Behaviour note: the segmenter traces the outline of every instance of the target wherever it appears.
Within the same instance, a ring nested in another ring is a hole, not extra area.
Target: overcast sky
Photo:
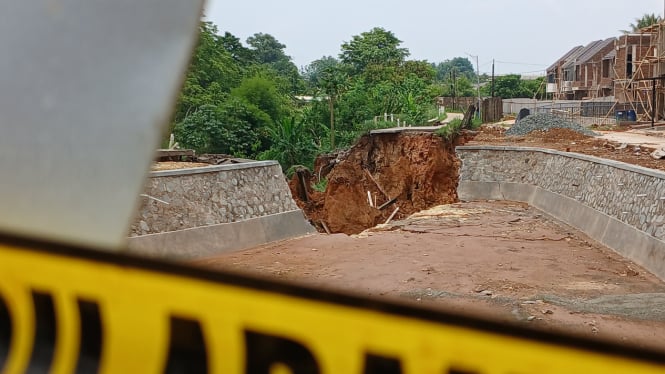
[[[574,46],[605,38],[619,36],[621,30],[629,28],[629,24],[646,13],[663,14],[664,0],[442,0],[435,1],[415,0],[330,0],[326,1],[308,0],[209,0],[205,10],[206,18],[216,24],[221,32],[228,31],[243,40],[255,33],[261,32],[270,34],[287,46],[286,51],[299,68],[325,55],[338,56],[342,42],[377,26],[393,32],[411,52],[411,58],[439,62],[459,56],[479,55],[480,72],[491,72],[491,60],[496,58],[496,74],[517,73],[529,73],[543,70]]]

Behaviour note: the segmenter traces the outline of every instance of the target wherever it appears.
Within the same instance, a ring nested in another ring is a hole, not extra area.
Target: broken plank
[[[399,210],[399,207],[396,207],[392,214],[389,217],[386,221],[385,224],[387,224],[392,220]]]
[[[390,197],[378,183],[375,179],[370,173],[367,169],[363,169],[369,178],[376,186],[379,190],[386,198],[390,199]]]
[[[390,200],[383,204],[377,209],[382,210],[388,206],[396,202],[397,198],[397,197],[391,199]]]
[[[326,233],[330,235],[331,233],[331,232],[326,223],[322,220],[320,222],[322,226],[326,232]]]

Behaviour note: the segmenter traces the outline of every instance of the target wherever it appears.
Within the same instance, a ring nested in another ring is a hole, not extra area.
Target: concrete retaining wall
[[[178,170],[152,172],[146,184],[137,217],[131,228],[129,243],[130,251],[141,254],[180,259],[187,259],[212,255],[223,252],[242,249],[273,241],[305,235],[315,232],[295,203],[278,163],[273,161],[266,161]]]
[[[461,200],[483,199],[520,201],[525,202],[581,230],[594,239],[609,247],[646,268],[661,278],[665,280],[665,173],[619,162],[578,154],[534,148],[484,146],[461,146],[456,149],[462,163],[458,193]]]

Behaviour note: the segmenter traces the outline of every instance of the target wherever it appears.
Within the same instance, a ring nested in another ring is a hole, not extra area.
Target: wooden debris
[[[376,186],[379,190],[386,198],[390,199],[390,197],[378,183],[366,168],[364,170],[366,174],[369,178]]]
[[[470,105],[467,110],[462,121],[461,128],[464,129],[470,129],[471,127],[472,121],[475,115],[476,110],[476,106],[474,105]]]
[[[324,221],[321,220],[320,222],[322,226],[326,232],[326,233],[330,235],[331,233],[331,232],[327,225]]]
[[[190,149],[158,149],[156,153],[156,161],[192,161],[195,156],[195,151]]]
[[[309,202],[309,195],[308,195],[305,172],[304,170],[297,170],[296,172],[298,179],[298,180],[300,187],[300,199],[305,202]]]
[[[380,210],[382,210],[388,206],[396,202],[397,198],[397,197],[391,199],[382,205],[377,208]]]
[[[399,207],[396,207],[396,208],[386,221],[385,224],[387,224],[392,220],[399,210]]]

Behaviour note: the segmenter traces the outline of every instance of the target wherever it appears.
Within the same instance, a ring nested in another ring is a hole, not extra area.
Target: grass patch
[[[444,127],[441,128],[434,133],[442,137],[447,140],[451,140],[460,134],[463,129],[462,127],[463,119],[454,119]],[[479,129],[482,124],[482,119],[474,117],[468,129],[475,130]]]
[[[326,191],[327,186],[328,182],[327,178],[324,178],[319,181],[320,182],[314,183],[312,183],[311,186],[314,191],[321,192],[321,193]]]
[[[462,119],[454,119],[445,126],[437,130],[434,134],[438,135],[447,140],[451,140],[461,132],[462,123]]]

